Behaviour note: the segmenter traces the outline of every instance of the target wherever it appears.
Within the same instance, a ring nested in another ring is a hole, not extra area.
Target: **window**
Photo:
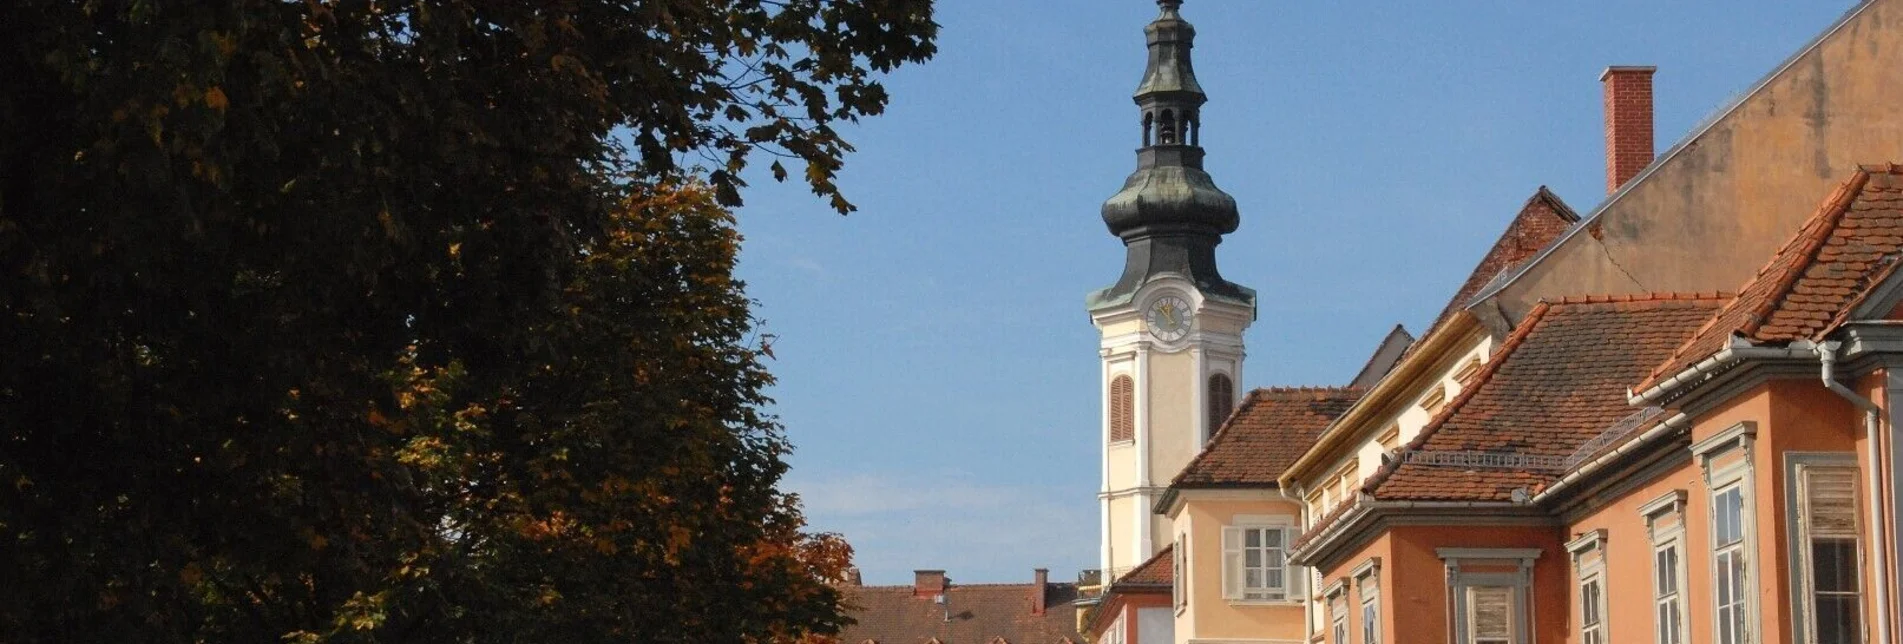
[[[1572,553],[1574,565],[1578,578],[1580,643],[1585,644],[1608,644],[1605,606],[1605,541],[1607,532],[1601,529],[1587,532],[1567,544],[1568,551]]]
[[[1603,615],[1604,609],[1602,581],[1600,576],[1596,575],[1581,583],[1581,628],[1583,644],[1606,644],[1606,632]]]
[[[1750,644],[1759,630],[1753,573],[1755,561],[1752,555],[1755,546],[1753,520],[1754,500],[1750,490],[1754,478],[1752,463],[1756,424],[1746,421],[1697,442],[1690,449],[1702,465],[1710,491],[1710,506],[1712,629],[1714,644]]]
[[[1187,579],[1189,572],[1187,564],[1187,545],[1186,534],[1179,533],[1172,551],[1172,564],[1173,568],[1172,583],[1172,592],[1173,606],[1179,609],[1185,608],[1188,602],[1187,587]]]
[[[1656,642],[1660,644],[1683,644],[1683,614],[1680,580],[1683,562],[1679,544],[1676,540],[1654,546],[1654,595]]]
[[[1436,552],[1446,565],[1454,627],[1454,641],[1460,644],[1524,644],[1528,642],[1529,614],[1527,602],[1534,562],[1543,552],[1539,549],[1465,548],[1437,548]]]
[[[1752,591],[1749,579],[1749,567],[1746,560],[1743,492],[1741,483],[1733,482],[1713,494],[1713,528],[1716,617],[1716,643],[1721,644],[1744,644],[1749,641],[1749,624],[1746,601],[1747,597]]]
[[[1290,591],[1290,572],[1286,563],[1285,552],[1289,531],[1284,527],[1226,526],[1223,530],[1225,596],[1231,600],[1254,601],[1285,601],[1294,597]]]
[[[1654,644],[1683,644],[1686,640],[1684,617],[1684,581],[1687,575],[1684,558],[1684,511],[1686,495],[1683,490],[1673,490],[1641,507],[1640,511],[1646,520],[1652,548],[1652,573]]]
[[[1469,644],[1515,644],[1513,616],[1514,610],[1515,589],[1501,586],[1479,586],[1467,588],[1468,609],[1466,617],[1470,631]]]
[[[1109,389],[1109,423],[1110,443],[1133,441],[1134,437],[1135,416],[1134,411],[1134,386],[1132,378],[1128,376],[1118,376],[1111,381]]]
[[[1435,415],[1444,407],[1447,397],[1447,392],[1445,387],[1437,383],[1426,395],[1418,405],[1431,416]]]
[[[1800,557],[1802,608],[1809,623],[1807,629],[1800,629],[1807,637],[1801,641],[1811,644],[1849,644],[1863,642],[1862,622],[1861,571],[1856,482],[1854,456],[1844,465],[1803,465],[1798,468],[1797,516],[1799,520],[1797,553]]]
[[[1124,615],[1119,615],[1103,634],[1100,644],[1125,644],[1127,635],[1127,628]]]
[[[1482,365],[1482,361],[1480,356],[1472,356],[1453,374],[1453,379],[1462,386],[1464,387],[1472,384],[1470,380],[1480,369]]]
[[[1391,424],[1377,437],[1376,442],[1380,446],[1384,453],[1393,453],[1400,445],[1400,428],[1398,424]]]
[[[1230,377],[1224,374],[1215,374],[1208,379],[1208,425],[1209,431],[1212,435],[1231,414],[1234,408],[1234,388]]]
[[[1330,611],[1332,644],[1348,644],[1349,627],[1348,604],[1345,592],[1339,591],[1330,598]]]
[[[1379,603],[1379,576],[1380,558],[1372,558],[1355,568],[1352,574],[1355,580],[1359,596],[1361,636],[1361,644],[1380,644],[1381,639]]]

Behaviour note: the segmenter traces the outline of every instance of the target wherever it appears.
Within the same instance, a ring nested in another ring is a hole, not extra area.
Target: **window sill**
[[[1254,607],[1265,606],[1269,607],[1282,606],[1301,606],[1304,602],[1298,599],[1271,600],[1271,599],[1230,599],[1225,600],[1228,605],[1236,607]]]

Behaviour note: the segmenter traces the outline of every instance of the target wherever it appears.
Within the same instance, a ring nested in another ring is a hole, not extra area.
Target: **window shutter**
[[[1231,414],[1234,408],[1234,388],[1231,380],[1226,374],[1215,374],[1208,379],[1208,429],[1212,434],[1218,430]]]
[[[1813,537],[1857,537],[1857,509],[1854,470],[1834,468],[1812,470],[1808,478],[1808,495],[1810,532]]]
[[[1304,602],[1309,598],[1306,589],[1310,572],[1308,568],[1288,563],[1285,553],[1284,560],[1286,567],[1285,577],[1287,586],[1288,599]],[[1292,530],[1283,530],[1283,544],[1289,544],[1296,536]]]
[[[1131,441],[1134,437],[1134,387],[1132,378],[1128,376],[1118,376],[1112,380],[1110,387],[1110,442]]]
[[[1506,587],[1476,587],[1470,589],[1470,600],[1472,604],[1472,635],[1474,639],[1512,638],[1512,606],[1511,595],[1514,590]]]
[[[1237,600],[1242,598],[1243,566],[1243,529],[1238,527],[1224,526],[1222,534],[1223,557],[1222,562],[1223,594],[1226,599]]]

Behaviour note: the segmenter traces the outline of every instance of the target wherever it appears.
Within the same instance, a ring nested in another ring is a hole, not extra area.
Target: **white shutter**
[[[1469,600],[1471,604],[1471,640],[1479,642],[1501,641],[1510,639],[1513,635],[1512,601],[1511,596],[1514,590],[1508,587],[1470,587],[1469,592]]]
[[[1809,471],[1807,500],[1809,507],[1810,537],[1857,537],[1857,512],[1855,470],[1847,468],[1817,468]]]
[[[1243,528],[1226,526],[1222,530],[1222,544],[1223,548],[1222,565],[1223,595],[1225,599],[1238,600],[1243,597]]]
[[[1288,586],[1287,591],[1289,599],[1300,602],[1308,601],[1307,584],[1308,578],[1311,573],[1309,568],[1288,563],[1285,552],[1284,561],[1286,565],[1285,579]],[[1284,544],[1289,543],[1295,536],[1292,530],[1286,530],[1284,534]]]

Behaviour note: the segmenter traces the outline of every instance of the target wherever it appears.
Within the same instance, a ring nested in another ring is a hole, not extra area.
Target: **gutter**
[[[1726,348],[1645,390],[1637,393],[1627,390],[1627,403],[1632,406],[1644,406],[1683,386],[1708,377],[1720,369],[1743,360],[1807,359],[1815,356],[1815,344],[1807,340],[1794,341],[1785,347],[1766,347],[1754,346],[1743,340],[1734,340],[1734,345]]]
[[[1659,423],[1635,438],[1625,441],[1617,448],[1573,470],[1529,499],[1526,504],[1532,505],[1544,502],[1619,458],[1649,444],[1660,437],[1684,428],[1689,425],[1690,418],[1682,412]]]
[[[1289,558],[1298,565],[1313,566],[1310,557],[1369,516],[1377,512],[1389,513],[1397,511],[1418,510],[1486,510],[1515,509],[1526,507],[1509,501],[1379,501],[1369,500],[1364,503],[1359,501],[1355,509],[1341,516],[1322,533],[1290,549]]]
[[[1874,546],[1870,548],[1878,578],[1874,586],[1877,606],[1875,642],[1890,642],[1891,621],[1889,592],[1890,588],[1886,520],[1882,515],[1882,504],[1879,498],[1882,487],[1880,432],[1882,407],[1836,380],[1834,371],[1840,342],[1832,341],[1815,346],[1815,353],[1820,365],[1820,378],[1825,388],[1848,401],[1863,411],[1868,452],[1866,497],[1871,518]]]

